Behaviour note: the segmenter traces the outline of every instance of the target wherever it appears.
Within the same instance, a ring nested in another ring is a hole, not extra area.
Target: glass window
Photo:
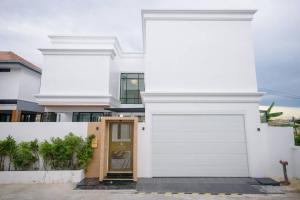
[[[73,113],[73,117],[72,121],[75,122],[97,122],[101,121],[101,117],[104,116],[110,116],[111,114],[112,113],[95,112],[75,112]]]
[[[37,114],[41,114],[39,113],[32,112],[26,111],[22,111],[21,114],[20,122],[36,122]]]
[[[2,111],[4,110],[0,111],[0,122],[10,122],[11,121],[11,117],[12,117],[11,111]]]
[[[121,74],[120,89],[120,99],[122,104],[140,104],[142,103],[141,99],[140,92],[145,90],[144,81],[144,74],[142,73],[123,73]]]
[[[56,122],[57,114],[53,112],[46,112],[42,114],[42,120],[40,121],[45,122]]]

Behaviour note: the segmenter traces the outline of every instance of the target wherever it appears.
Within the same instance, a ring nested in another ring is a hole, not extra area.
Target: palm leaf
[[[281,116],[283,113],[284,112],[278,112],[274,113],[269,113],[269,118]]]
[[[275,103],[274,100],[271,105],[268,107],[267,112],[268,113],[270,113],[272,108],[273,108],[273,107]]]

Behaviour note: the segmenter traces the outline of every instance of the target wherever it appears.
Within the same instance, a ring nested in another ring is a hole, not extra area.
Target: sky
[[[258,87],[259,91],[267,92],[260,104],[268,105],[273,101],[279,106],[300,106],[300,0],[0,0],[0,51],[13,51],[38,66],[43,67],[43,58],[38,49],[50,46],[48,35],[94,35],[117,36],[124,50],[129,51],[142,51],[143,44],[142,42],[141,9],[257,9],[253,22],[253,33]]]

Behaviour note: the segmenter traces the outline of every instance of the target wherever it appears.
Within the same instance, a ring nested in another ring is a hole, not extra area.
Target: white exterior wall
[[[85,95],[109,95],[109,70],[110,58],[109,56],[89,55],[44,55],[44,72],[42,77],[41,94],[64,95],[78,95],[76,94]]]
[[[37,73],[27,69],[23,68],[21,71],[20,76],[18,100],[19,99],[27,101],[36,102],[34,96],[35,95],[39,93],[40,87],[41,78],[41,74]]]
[[[144,59],[144,55],[141,53],[128,53],[130,54],[125,54],[122,58],[118,60],[118,64],[120,67],[120,72],[123,73],[144,73],[145,69]]]
[[[294,163],[293,162],[294,177],[295,177],[299,179],[300,179],[300,147],[298,146],[296,147],[294,147],[293,150],[293,161]]]
[[[39,93],[40,85],[41,74],[35,72],[31,70],[27,69],[19,64],[8,64],[4,67],[9,68],[10,68],[10,72],[0,72],[0,99],[14,99],[27,101],[31,102],[35,102],[34,95]],[[16,105],[0,104],[0,110],[13,110],[18,109]],[[2,63],[1,67],[5,66]]]
[[[257,92],[252,35],[251,24],[249,16],[240,16],[238,18],[233,14],[220,11],[208,13],[205,11],[194,12],[190,11],[174,12],[157,12],[145,11],[144,16],[145,48],[146,78],[146,91],[163,92],[250,92]]]
[[[294,156],[298,156],[298,159],[300,159],[300,155],[294,155],[293,149],[294,145],[294,140],[293,129],[290,127],[271,127],[266,124],[262,124],[262,133],[260,134],[260,138],[257,142],[256,149],[260,152],[259,157],[263,158],[260,163],[257,163],[257,165],[260,165],[262,169],[266,169],[264,173],[266,177],[283,177],[283,170],[282,166],[279,162],[280,160],[287,161],[289,163],[287,167],[288,176],[291,177],[295,174],[293,173],[294,169]],[[294,171],[299,173],[300,168]]]
[[[137,173],[138,177],[150,177],[149,174],[149,166],[151,162],[149,162],[151,158],[151,157],[148,156],[151,155],[150,142],[150,136],[146,130],[142,130],[145,128],[145,123],[139,123],[138,126],[137,145],[137,154],[138,152],[137,159]]]
[[[113,37],[65,36],[50,36],[52,47],[47,49],[40,49],[44,55],[44,73],[42,77],[41,89],[40,94],[36,95],[38,102],[43,105],[50,106],[61,106],[61,110],[58,109],[58,112],[62,112],[68,106],[79,106],[78,108],[82,110],[89,109],[86,105],[91,106],[98,106],[103,108],[103,106],[120,107],[119,97],[120,93],[120,72],[143,72],[143,55],[140,53],[124,53],[121,48],[117,39]],[[51,110],[51,107],[46,107],[46,110]]]
[[[80,136],[84,138],[87,137],[87,132],[88,122],[56,122],[58,123],[52,122],[32,122],[34,123],[26,122],[4,122],[0,124],[0,140],[4,139],[9,135],[13,136],[18,142],[23,141],[27,141],[31,140],[38,139],[38,141],[48,140],[52,137],[63,137],[67,135],[71,132],[78,136]]]
[[[255,147],[259,141],[259,133],[260,121],[258,109],[258,101],[261,94],[257,92],[254,55],[251,32],[251,22],[254,11],[248,10],[232,11],[228,10],[180,11],[150,11],[143,11],[145,50],[145,80],[146,89],[143,95],[146,111],[146,132],[149,136],[148,144],[149,152],[148,158],[149,162],[146,177],[152,177],[151,161],[152,119],[154,114],[236,114],[243,115],[247,144],[249,175],[253,177],[261,177],[265,175],[265,168],[260,167],[263,157],[257,156],[261,152]]]
[[[20,81],[21,74],[21,70],[19,69],[11,69],[11,71],[9,72],[1,72],[0,75],[0,99],[16,99],[18,98]],[[5,66],[9,68],[9,65]]]
[[[109,84],[109,91],[110,93],[114,98],[119,100],[120,92],[119,88],[120,82],[120,75],[119,66],[117,62],[117,60],[120,58],[116,57],[110,63],[110,67]]]

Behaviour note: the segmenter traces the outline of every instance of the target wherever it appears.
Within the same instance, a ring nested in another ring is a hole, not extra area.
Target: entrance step
[[[129,172],[130,173],[126,172],[125,173],[119,172],[108,172],[107,175],[108,176],[104,179],[108,179],[121,180],[132,180],[133,178],[133,173]]]
[[[121,190],[136,189],[136,182],[135,182],[131,180],[104,180],[101,182],[99,182],[99,178],[86,178],[76,185],[76,189],[80,189],[83,190],[87,189],[92,190],[90,189],[103,190]]]

